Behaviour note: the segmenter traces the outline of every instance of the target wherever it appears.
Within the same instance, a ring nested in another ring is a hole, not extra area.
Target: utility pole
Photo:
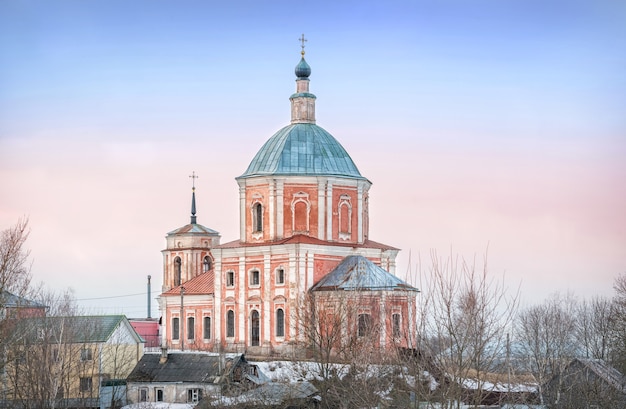
[[[184,330],[184,288],[182,285],[180,288],[180,298],[181,296],[180,303],[180,333],[181,347],[181,351],[184,351],[184,339],[185,335]]]

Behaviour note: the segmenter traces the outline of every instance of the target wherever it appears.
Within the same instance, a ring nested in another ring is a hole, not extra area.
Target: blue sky
[[[30,243],[35,278],[59,289],[71,286],[79,299],[143,292],[147,273],[160,282],[163,235],[188,221],[189,173],[197,171],[199,222],[221,232],[224,242],[238,238],[237,177],[266,140],[289,120],[289,95],[295,90],[293,70],[299,59],[299,35],[306,33],[306,58],[312,68],[311,91],[317,95],[317,121],[343,144],[363,174],[372,181],[371,238],[402,248],[398,271],[413,270],[416,253],[427,259],[430,249],[472,257],[489,249],[490,270],[497,275],[505,272],[512,288],[521,282],[522,297],[532,303],[553,292],[570,290],[581,296],[611,293],[612,278],[626,269],[626,84],[626,3],[619,1],[525,1],[297,2],[39,1],[4,0],[0,6],[0,225],[7,228],[23,215],[30,216],[32,232]],[[144,297],[122,298],[115,304],[130,316],[140,314]]]

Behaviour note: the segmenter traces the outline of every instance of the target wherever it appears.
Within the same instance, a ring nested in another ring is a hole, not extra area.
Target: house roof
[[[361,290],[393,290],[418,291],[418,289],[410,285],[394,275],[388,272],[365,257],[357,255],[347,257],[333,270],[325,276],[316,284],[312,287],[312,291],[344,290],[348,291]]]
[[[307,235],[297,234],[283,239],[275,240],[271,242],[264,242],[256,243],[249,242],[243,243],[239,240],[236,240],[222,244],[216,248],[229,248],[250,247],[254,247],[272,245],[307,244],[322,245],[326,245],[334,247],[370,248],[385,250],[400,250],[397,248],[370,240],[366,240],[361,244],[338,242],[331,242],[318,239]]]
[[[581,365],[589,369],[599,377],[618,390],[622,393],[626,394],[626,377],[613,367],[609,365],[602,359],[595,359],[575,358],[568,366],[574,365],[577,361]]]
[[[103,315],[101,316],[80,316],[58,317],[45,317],[27,318],[20,320],[20,324],[25,331],[50,331],[50,334],[57,339],[63,339],[64,342],[77,343],[96,343],[105,342],[109,340],[118,326],[124,325],[134,339],[138,342],[145,342],[141,336],[136,332],[124,315]]]
[[[47,308],[44,304],[18,296],[3,289],[0,293],[0,306],[8,308]]]
[[[188,281],[185,282],[181,285],[174,287],[167,291],[162,294],[162,296],[180,295],[180,290],[181,286],[184,287],[184,295],[199,295],[214,294],[214,274],[211,270],[211,272],[204,273],[197,276]]]
[[[152,353],[145,353],[128,377],[127,382],[182,382],[205,383],[213,383],[219,381],[219,377],[225,374],[229,374],[234,366],[245,359],[242,354],[227,356],[224,361],[222,356],[203,353],[177,352],[167,353],[167,359],[161,363],[162,354]]]

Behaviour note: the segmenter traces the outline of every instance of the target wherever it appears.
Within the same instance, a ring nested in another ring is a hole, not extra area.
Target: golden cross
[[[301,51],[301,55],[304,56],[305,52],[304,50],[305,46],[305,42],[309,41],[306,39],[305,38],[303,33],[300,39],[299,37],[299,41],[301,42],[301,46],[302,50]]]
[[[191,173],[193,174],[188,177],[192,178],[192,187],[195,191],[195,179],[199,178],[198,177],[195,173],[195,171],[194,171]]]

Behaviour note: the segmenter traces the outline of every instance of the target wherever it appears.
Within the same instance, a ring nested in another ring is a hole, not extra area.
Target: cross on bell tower
[[[198,177],[195,173],[195,171],[194,170],[190,176],[188,177],[192,179],[192,195],[191,216],[191,224],[196,224],[196,213],[195,192],[195,179],[199,178]]]

